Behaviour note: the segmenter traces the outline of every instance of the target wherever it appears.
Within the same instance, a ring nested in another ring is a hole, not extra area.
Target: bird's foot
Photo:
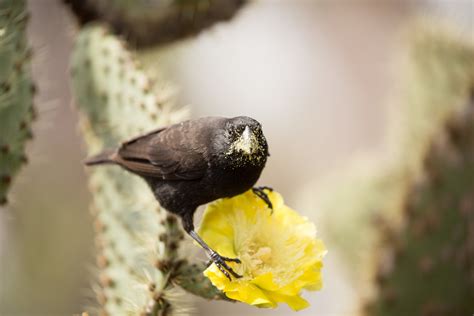
[[[229,258],[221,256],[216,252],[211,250],[210,254],[209,252],[210,261],[216,264],[216,265],[223,274],[231,281],[232,281],[231,275],[235,278],[241,278],[242,276],[236,273],[226,262],[230,262],[241,263],[240,259],[236,258]]]
[[[256,187],[252,188],[253,193],[263,200],[265,202],[272,212],[273,215],[273,205],[269,198],[267,193],[264,191],[267,190],[271,192],[273,191],[273,188],[265,186],[260,186],[262,187]]]
[[[227,262],[234,262],[240,264],[241,262],[241,260],[237,258],[230,258],[221,256],[222,259]],[[212,258],[211,260],[210,258],[206,263],[206,268],[210,266],[213,262]]]

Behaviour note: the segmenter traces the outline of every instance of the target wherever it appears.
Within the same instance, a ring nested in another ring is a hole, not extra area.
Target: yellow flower
[[[240,259],[242,264],[228,263],[242,277],[231,281],[213,264],[203,272],[216,287],[225,293],[229,298],[260,307],[273,308],[280,302],[286,303],[294,310],[298,310],[308,307],[309,303],[300,296],[302,289],[313,290],[319,290],[322,286],[321,272],[322,264],[322,259],[326,252],[323,242],[316,238],[316,230],[314,225],[284,204],[281,195],[275,192],[268,192],[268,196],[273,204],[273,215],[262,200],[255,195],[251,190],[241,195],[231,198],[218,200],[209,205],[206,209],[200,226],[199,233],[209,246],[223,256]]]

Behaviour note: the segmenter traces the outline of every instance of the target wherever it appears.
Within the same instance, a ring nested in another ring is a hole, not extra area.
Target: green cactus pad
[[[114,166],[105,166],[90,169],[90,185],[93,196],[93,213],[96,218],[96,241],[99,252],[98,263],[100,270],[100,284],[97,295],[104,311],[111,315],[137,314],[152,311],[158,308],[162,310],[171,308],[167,298],[168,276],[173,271],[166,267],[173,267],[178,260],[177,249],[183,235],[174,218],[161,209],[144,181]],[[118,146],[120,142],[143,132],[180,121],[186,115],[186,111],[174,109],[172,99],[166,85],[161,85],[145,75],[132,54],[119,39],[109,33],[105,27],[95,25],[84,28],[79,34],[74,50],[72,65],[73,89],[77,105],[82,113],[81,126],[90,155],[106,148]]]
[[[187,291],[203,298],[211,300],[222,300],[233,301],[226,297],[225,294],[212,285],[212,284],[208,278],[204,276],[203,272],[207,267],[204,263],[198,264],[190,264],[185,261],[179,265],[174,282],[180,286]]]
[[[138,0],[134,1],[122,0],[65,0],[75,13],[81,23],[97,20],[108,23],[114,33],[122,35],[130,42],[137,46],[147,46],[171,41],[199,33],[202,30],[211,26],[217,22],[231,19],[246,1],[242,0],[221,0],[217,1],[199,0]]]
[[[405,223],[400,230],[385,230],[382,235],[383,239],[379,252],[379,262],[376,276],[377,286],[377,294],[372,303],[367,306],[367,314],[384,316],[407,315],[438,316],[447,315],[469,315],[474,309],[474,149],[474,100],[472,100],[463,115],[449,123],[445,136],[432,145],[425,158],[424,165],[425,178],[409,189],[403,209]]]
[[[31,124],[35,116],[33,105],[34,87],[31,76],[30,67],[31,51],[27,46],[26,27],[29,16],[27,10],[25,0],[2,0],[0,4],[0,205],[6,204],[8,190],[14,177],[26,161],[25,148],[26,141],[32,137]]]
[[[437,155],[432,146],[446,137],[446,127],[457,117],[468,117],[468,108],[474,88],[474,46],[468,39],[435,21],[418,21],[407,28],[404,44],[400,51],[404,53],[397,85],[399,96],[391,118],[387,146],[383,152],[376,155],[366,156],[322,185],[317,206],[324,211],[322,227],[342,259],[356,289],[364,305],[375,292],[378,300],[386,299],[383,307],[374,302],[367,315],[421,315],[421,293],[441,293],[441,282],[427,279],[415,279],[420,273],[418,266],[431,266],[431,252],[439,252],[436,241],[450,236],[463,219],[457,212],[459,199],[473,187],[468,178],[474,179],[467,161],[464,167],[448,166],[448,159],[459,156],[462,150],[474,150],[466,147],[444,146],[445,156]],[[412,220],[444,223],[424,237],[415,238],[412,233],[413,226]],[[450,286],[461,279],[457,269],[452,266],[436,272]],[[430,183],[421,184],[428,180],[426,163],[438,166],[434,170],[441,175],[439,185],[435,190]],[[394,309],[399,314],[389,312],[388,304],[396,295],[401,299],[396,303],[405,308],[414,307],[410,310]],[[398,286],[394,291],[389,287],[378,288],[381,278],[389,279]],[[420,220],[407,216],[407,205],[416,205]],[[450,212],[442,207],[443,199],[451,199]],[[400,250],[408,257],[399,262],[396,256]],[[457,240],[462,244],[470,243],[466,234]],[[467,288],[467,283],[460,283],[460,291]],[[413,297],[409,297],[402,293],[412,293]],[[444,315],[458,315],[455,311]],[[388,260],[387,264],[381,265],[381,261]],[[419,288],[410,292],[411,286]],[[420,215],[430,211],[434,214]],[[428,252],[421,256],[424,248]],[[474,117],[469,124],[474,125]],[[428,302],[428,312],[432,304]],[[388,271],[393,265],[395,270]],[[460,292],[451,291],[459,296]],[[473,146],[465,143],[461,146]],[[414,284],[410,285],[410,276]]]
[[[410,172],[400,207],[401,225],[393,225],[389,222],[379,227],[380,247],[376,253],[377,261],[374,278],[376,282],[375,298],[366,306],[366,315],[420,315],[424,316],[459,315],[470,315],[474,310],[474,99],[474,42],[424,23],[413,35],[410,56],[412,72],[406,83],[406,104],[401,114],[403,128],[398,131],[400,149],[398,159],[405,160],[405,171]]]

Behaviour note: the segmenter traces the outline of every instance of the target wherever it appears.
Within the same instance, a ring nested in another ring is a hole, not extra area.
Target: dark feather
[[[206,118],[199,120],[193,121],[193,125],[188,121],[175,125],[169,127],[156,130],[123,143],[118,152],[118,163],[129,170],[136,173],[151,177],[169,180],[196,180],[202,178],[206,172],[207,162],[205,155],[210,140],[209,129],[199,128],[196,124],[205,126],[209,125],[211,119],[215,121],[223,120],[220,118]],[[203,131],[198,133],[195,131]]]

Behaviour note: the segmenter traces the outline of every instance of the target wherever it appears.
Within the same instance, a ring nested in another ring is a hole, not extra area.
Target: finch
[[[109,149],[86,160],[85,165],[115,164],[143,178],[148,184],[160,205],[168,211],[180,217],[184,230],[203,247],[209,257],[230,280],[232,276],[236,278],[241,277],[226,262],[240,263],[240,259],[223,257],[207,245],[194,230],[193,217],[198,206],[223,198],[231,197],[245,192],[250,189],[272,209],[272,205],[265,192],[268,187],[254,187],[261,174],[269,155],[268,146],[260,123],[250,117],[240,116],[235,118],[207,117],[186,121],[166,127],[157,129],[124,142],[116,149]]]

